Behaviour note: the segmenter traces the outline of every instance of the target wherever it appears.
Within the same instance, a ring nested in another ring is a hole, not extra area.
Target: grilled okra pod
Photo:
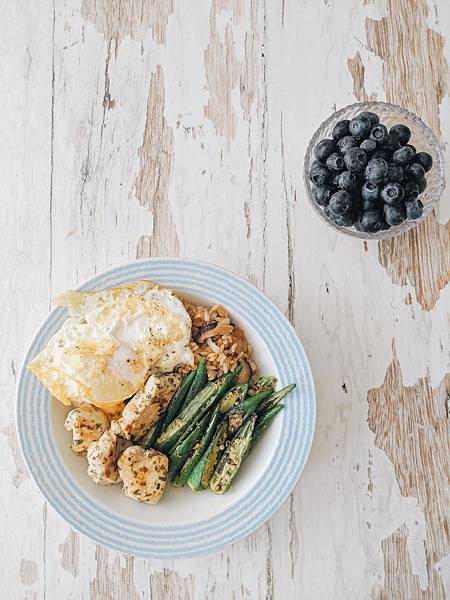
[[[248,420],[238,431],[225,451],[210,481],[210,487],[215,494],[222,494],[227,491],[237,473],[242,462],[248,452],[251,442],[257,416],[254,414]]]
[[[141,441],[141,445],[147,450],[151,449],[154,445],[159,436],[165,427],[173,420],[180,410],[182,404],[195,378],[196,371],[193,371],[184,378],[177,392],[176,392],[169,405],[153,428]]]
[[[210,408],[212,399],[217,390],[217,386],[213,383],[209,383],[196,397],[162,432],[156,441],[155,448],[164,453],[170,452],[177,444],[183,435],[190,427],[194,423]]]
[[[248,383],[244,383],[235,386],[228,391],[223,397],[220,402],[219,406],[219,410],[221,414],[228,412],[235,404],[243,401],[247,393],[248,389]]]
[[[193,384],[194,380],[196,376],[196,371],[191,371],[183,380],[177,392],[170,403],[168,407],[164,417],[161,421],[163,421],[162,428],[161,430],[163,430],[172,422],[179,412],[185,399],[191,388]],[[160,431],[153,442],[155,441],[159,435]]]
[[[223,419],[219,424],[213,437],[205,453],[195,468],[195,475],[192,473],[193,479],[189,478],[189,483],[192,490],[197,484],[197,479],[199,479],[199,485],[196,489],[204,489],[208,487],[212,476],[217,465],[225,449],[228,436],[228,423],[226,419]],[[201,470],[198,474],[199,468]]]
[[[272,394],[271,390],[267,390],[256,395],[247,397],[238,405],[232,408],[227,414],[228,426],[228,432],[229,436],[233,435],[242,425],[246,418],[257,410],[260,404]]]
[[[206,360],[204,357],[200,362],[195,372],[195,376],[191,386],[186,396],[184,401],[183,408],[185,408],[205,386],[207,382]]]
[[[148,450],[152,448],[164,427],[164,417],[162,417],[157,423],[154,428],[151,434],[145,444],[145,449]]]
[[[176,478],[172,483],[175,487],[180,487],[184,486],[196,465],[209,445],[216,428],[216,426],[219,416],[218,407],[216,407],[210,417],[209,415],[209,421],[203,435],[194,446],[194,450],[193,451],[182,467],[181,470]]]
[[[281,402],[282,399],[296,387],[295,382],[278,391],[272,393],[265,401],[261,403],[257,410],[258,413],[261,413],[270,409],[274,407]]]
[[[173,450],[169,455],[169,468],[168,475],[170,480],[173,480],[181,470],[192,451],[196,443],[202,435],[211,417],[211,416],[208,412]]]
[[[258,416],[252,436],[251,445],[250,443],[249,452],[255,447],[262,434],[265,430],[270,424],[279,412],[281,412],[284,408],[284,404],[277,404]]]
[[[229,388],[240,371],[239,367],[234,371],[219,378],[216,381],[208,383],[204,389],[199,392],[196,396],[167,427],[158,438],[155,446],[157,450],[166,453],[171,451],[179,441],[183,434],[196,424],[213,405],[219,401]]]
[[[253,396],[258,394],[264,391],[270,390],[272,393],[274,390],[277,382],[277,378],[273,376],[263,376],[258,379],[250,385],[248,392],[248,396]]]
[[[196,492],[204,489],[201,484],[201,479],[205,464],[209,454],[207,449],[195,466],[190,475],[187,482],[192,491]]]

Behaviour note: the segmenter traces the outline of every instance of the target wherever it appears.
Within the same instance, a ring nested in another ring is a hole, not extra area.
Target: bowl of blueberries
[[[351,236],[364,239],[385,239],[405,232],[413,228],[437,206],[444,186],[444,164],[441,146],[432,131],[418,116],[399,106],[382,102],[354,103],[332,114],[316,131],[309,144],[304,162],[304,177],[309,201],[316,213],[333,228]]]

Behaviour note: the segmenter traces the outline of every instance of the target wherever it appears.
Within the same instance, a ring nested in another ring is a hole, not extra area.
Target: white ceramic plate
[[[168,487],[160,503],[155,506],[140,504],[126,497],[118,486],[106,487],[95,485],[86,474],[86,461],[70,451],[71,435],[62,426],[68,409],[51,397],[42,384],[26,369],[26,365],[43,347],[67,317],[67,310],[58,308],[51,312],[36,334],[26,355],[18,386],[16,413],[18,432],[24,458],[40,491],[57,512],[77,530],[110,548],[142,557],[171,558],[191,556],[214,551],[247,535],[266,521],[278,508],[292,490],[306,462],[312,441],[315,421],[315,402],[312,376],[306,356],[300,342],[288,320],[260,291],[243,279],[218,267],[192,260],[155,258],[136,261],[98,275],[79,288],[93,291],[140,279],[149,279],[172,288],[196,302],[209,305],[221,302],[230,312],[234,321],[244,329],[254,349],[255,357],[262,373],[277,375],[280,388],[294,381],[298,387],[286,398],[286,407],[267,430],[254,452],[246,460],[229,491],[221,497],[206,491],[195,494],[187,487],[180,489]]]

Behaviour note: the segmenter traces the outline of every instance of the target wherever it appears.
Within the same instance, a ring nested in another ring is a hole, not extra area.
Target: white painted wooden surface
[[[392,245],[364,244],[329,231],[308,208],[302,181],[302,161],[307,143],[317,125],[336,108],[365,97],[389,98],[423,115],[445,142],[450,134],[448,76],[450,5],[444,0],[202,0],[62,0],[34,2],[2,0],[0,21],[1,307],[0,502],[1,509],[0,564],[4,577],[0,597],[50,599],[294,599],[440,599],[450,595],[448,396],[442,381],[448,371],[449,345],[449,201],[445,192],[440,214],[415,236]],[[318,414],[316,435],[309,463],[293,494],[273,518],[250,537],[210,557],[170,562],[138,559],[106,550],[72,531],[40,497],[20,457],[14,425],[14,391],[18,369],[31,334],[48,312],[52,296],[109,267],[142,256],[175,254],[206,259],[245,275],[280,306],[295,325],[309,355],[317,384]]]

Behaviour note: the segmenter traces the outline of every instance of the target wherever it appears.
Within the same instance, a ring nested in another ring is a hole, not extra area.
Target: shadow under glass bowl
[[[334,113],[320,125],[314,134],[308,146],[304,163],[304,180],[309,202],[318,216],[335,230],[356,238],[377,240],[390,238],[409,231],[426,218],[438,204],[445,185],[444,178],[444,163],[442,147],[432,130],[416,115],[401,107],[383,102],[363,102],[350,105]],[[401,123],[408,126],[411,131],[411,139],[409,143],[415,146],[418,152],[427,152],[433,157],[433,168],[426,174],[427,188],[419,197],[424,206],[423,214],[419,219],[413,220],[407,219],[401,224],[390,229],[372,233],[358,231],[352,227],[344,227],[336,225],[331,219],[326,216],[322,209],[315,201],[312,191],[312,184],[309,178],[309,171],[312,163],[315,159],[314,150],[319,141],[325,138],[331,138],[332,129],[337,122],[343,119],[351,119],[363,111],[371,111],[377,114],[381,122],[389,128],[397,123]]]

